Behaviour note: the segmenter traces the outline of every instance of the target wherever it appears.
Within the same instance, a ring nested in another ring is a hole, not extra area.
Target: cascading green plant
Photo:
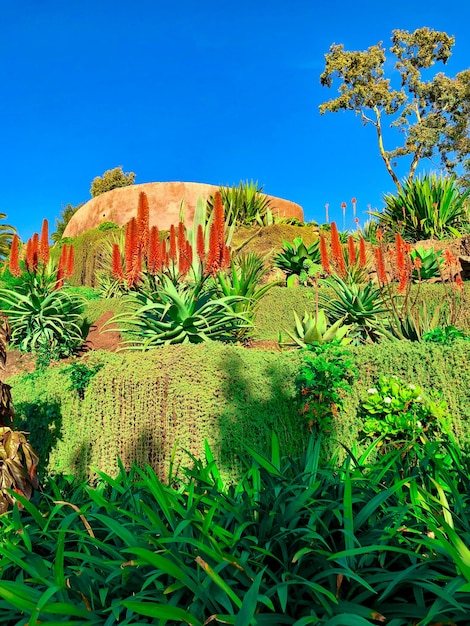
[[[221,194],[224,207],[225,217],[225,221],[227,225],[250,225],[265,226],[270,225],[274,223],[275,219],[271,210],[271,205],[270,200],[263,192],[263,187],[259,185],[257,181],[240,181],[239,186],[225,187],[220,187],[219,191]],[[209,208],[213,209],[213,198],[209,198],[208,203]]]

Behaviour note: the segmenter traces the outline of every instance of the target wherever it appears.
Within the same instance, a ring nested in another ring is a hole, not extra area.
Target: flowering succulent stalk
[[[344,276],[346,273],[346,268],[341,241],[340,243],[339,233],[335,222],[331,222],[331,254],[334,265],[337,272],[340,276]]]
[[[45,266],[48,264],[49,258],[49,247],[48,224],[48,220],[44,219],[42,224],[41,237],[39,243],[39,258]]]
[[[356,253],[354,241],[353,237],[350,235],[348,238],[348,260],[350,265],[351,265],[355,264],[357,259],[356,257]]]
[[[177,249],[176,232],[174,224],[173,223],[170,227],[169,250],[169,257],[171,261],[175,262],[177,259]]]
[[[387,278],[382,248],[379,246],[374,249],[374,253],[376,265],[376,269],[377,275],[379,281],[379,285],[385,285],[387,282]]]
[[[112,257],[112,277],[120,281],[124,280],[124,274],[122,266],[121,255],[120,247],[118,243],[113,244]]]
[[[321,263],[323,270],[327,275],[331,275],[331,268],[329,260],[328,251],[325,237],[322,235],[320,235],[320,242],[319,246],[320,252]]]
[[[140,192],[138,204],[137,217],[137,232],[139,248],[145,261],[148,257],[149,237],[149,205],[147,196],[145,192]]]
[[[223,268],[230,256],[225,249],[225,233],[224,210],[221,193],[217,191],[214,197],[214,215],[210,230],[209,249],[207,257],[206,274],[216,275],[219,270]]]
[[[9,265],[9,269],[11,273],[14,277],[19,277],[22,273],[19,264],[19,238],[16,232],[13,236],[11,247]]]
[[[152,226],[149,236],[149,242],[148,265],[148,271],[153,275],[161,271],[162,267],[161,247],[159,240],[159,232],[157,226]]]

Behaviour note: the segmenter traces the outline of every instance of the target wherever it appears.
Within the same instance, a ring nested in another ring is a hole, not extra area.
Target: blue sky
[[[24,240],[40,228],[44,216],[53,224],[65,205],[90,200],[89,187],[94,177],[118,165],[137,174],[136,183],[159,181],[191,181],[231,185],[250,178],[262,184],[266,192],[302,204],[306,220],[325,221],[325,202],[330,204],[330,218],[342,223],[340,204],[356,196],[359,216],[366,219],[367,204],[381,209],[382,193],[395,190],[379,156],[373,127],[364,128],[353,113],[319,115],[318,104],[335,96],[335,91],[320,86],[319,77],[324,68],[324,55],[332,43],[343,43],[346,49],[361,50],[382,40],[388,46],[393,28],[411,30],[425,26],[456,35],[454,54],[443,69],[450,77],[470,66],[470,2],[456,0],[448,10],[441,2],[430,0],[424,5],[406,0],[383,3],[367,0],[357,3],[341,0],[327,2],[263,0],[212,1],[112,0],[12,0],[2,2],[2,19],[0,23],[2,136],[0,155],[1,186],[0,209]]]

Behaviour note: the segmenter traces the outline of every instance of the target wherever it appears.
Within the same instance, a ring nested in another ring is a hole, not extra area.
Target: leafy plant
[[[419,454],[420,447],[425,443],[426,439],[439,440],[448,437],[451,430],[450,426],[451,422],[446,403],[426,394],[420,386],[406,383],[397,377],[391,376],[383,376],[379,378],[377,388],[369,388],[367,397],[362,400],[357,414],[364,420],[363,427],[364,435],[371,438],[382,437],[386,443],[403,446]]]
[[[287,286],[293,285],[293,280],[297,277],[300,283],[305,284],[321,272],[322,268],[318,240],[309,245],[304,244],[301,237],[296,237],[292,244],[284,240],[282,250],[273,257],[273,265],[279,268],[285,272],[287,276]]]
[[[120,226],[114,222],[110,221],[104,221],[104,222],[99,223],[98,230],[102,231],[115,230],[119,230]]]
[[[262,297],[272,288],[278,284],[277,282],[270,282],[260,286],[260,282],[267,273],[269,268],[264,266],[263,258],[253,252],[246,254],[240,253],[236,258],[232,258],[231,262],[230,271],[222,271],[217,273],[216,278],[220,291],[224,297],[236,297],[243,298],[232,305],[235,312],[243,314],[246,318],[252,321],[257,306]],[[243,327],[241,332],[246,332],[247,327]]]
[[[335,346],[324,345],[315,347],[303,353],[303,364],[296,379],[296,387],[300,401],[300,413],[307,417],[310,428],[314,427],[321,433],[330,432],[332,427],[332,421],[339,418],[340,412],[343,406],[343,393],[350,391],[351,384],[359,376],[350,354],[345,350]]]
[[[434,251],[432,248],[426,249],[421,246],[415,246],[417,247],[410,251],[410,257],[413,265],[412,278],[415,282],[422,280],[429,280],[435,278],[439,278],[441,275],[441,269],[444,262],[442,255],[442,250]]]
[[[262,193],[263,187],[258,186],[258,182],[250,181],[240,181],[239,186],[225,187],[220,187],[219,191],[222,197],[224,207],[225,221],[227,225],[237,224],[238,225],[254,225],[263,226],[272,224],[275,221],[270,208],[270,200],[266,195]],[[209,198],[208,203],[209,208],[212,209],[214,204],[213,198]]]
[[[84,399],[85,391],[91,380],[103,366],[103,363],[98,364],[93,367],[89,367],[86,363],[80,362],[75,362],[63,371],[70,374],[71,386],[70,384],[69,390],[75,390],[82,401]]]
[[[422,340],[426,342],[443,344],[448,345],[452,343],[457,339],[470,340],[467,334],[453,326],[447,326],[443,327],[437,327],[422,334]]]
[[[175,285],[169,276],[161,275],[147,290],[141,289],[132,293],[123,299],[130,306],[129,310],[110,319],[108,323],[117,322],[119,332],[125,333],[132,338],[126,342],[128,349],[140,349],[145,350],[156,346],[180,343],[198,343],[211,340],[234,340],[242,329],[250,327],[251,323],[246,316],[233,310],[235,305],[246,300],[240,296],[219,296],[215,285],[206,286],[207,277],[202,278],[193,283],[179,283]]]
[[[361,343],[367,341],[377,341],[383,334],[383,328],[380,322],[380,316],[387,310],[382,303],[382,295],[380,289],[371,282],[364,284],[348,283],[337,275],[333,275],[324,282],[334,290],[334,297],[326,296],[320,292],[319,297],[322,306],[333,322],[342,319],[346,325],[352,325],[351,336],[354,343]]]
[[[403,182],[396,195],[388,194],[384,196],[385,206],[382,212],[371,211],[370,214],[379,219],[379,226],[389,233],[400,233],[404,239],[411,242],[434,238],[443,239],[450,236],[455,237],[461,237],[461,225],[468,222],[469,218],[466,204],[470,194],[470,189],[464,192],[459,189],[455,176],[445,177],[438,177],[434,174],[425,174],[412,180],[408,179]]]
[[[33,287],[30,292],[26,294],[6,289],[0,289],[0,303],[1,311],[7,315],[12,328],[11,339],[11,344],[21,350],[27,352],[42,352],[49,360],[69,356],[75,352],[83,342],[81,314],[83,307],[81,298],[59,290],[51,291],[47,293],[34,293]]]
[[[308,313],[306,310],[302,321],[294,310],[294,315],[296,335],[287,330],[285,331],[292,340],[300,347],[305,348],[309,345],[322,345],[326,343],[334,343],[338,345],[346,345],[352,342],[351,338],[347,336],[352,326],[343,325],[344,319],[340,319],[328,328],[328,320],[324,310],[320,309],[315,313]]]
[[[361,455],[351,451],[342,464],[336,456],[321,462],[321,439],[310,437],[300,458],[284,458],[277,438],[273,433],[269,455],[247,446],[242,460],[245,470],[234,480],[224,483],[208,445],[204,459],[192,459],[192,466],[179,481],[160,482],[151,468],[130,470],[111,477],[102,472],[94,487],[59,477],[50,480],[32,502],[21,499],[26,508],[20,517],[16,509],[0,518],[2,540],[0,594],[0,622],[21,623],[124,624],[186,623],[198,626],[215,622],[244,626],[278,624],[352,626],[386,622],[398,626],[414,623],[467,625],[469,611],[467,550],[470,532],[466,511],[470,487],[468,461],[457,447],[447,446],[455,466],[447,468],[426,443],[421,463],[410,467],[400,449],[370,462],[377,445],[373,444]],[[454,528],[448,524],[455,509]]]
[[[10,425],[14,418],[14,411],[12,406],[10,386],[0,380],[0,515],[6,512],[16,501],[14,493],[18,494],[29,500],[34,489],[39,487],[36,471],[38,460],[38,456],[28,442],[23,432],[13,430]],[[10,334],[10,327],[3,316],[0,327],[0,367],[4,369],[7,357],[6,352]]]

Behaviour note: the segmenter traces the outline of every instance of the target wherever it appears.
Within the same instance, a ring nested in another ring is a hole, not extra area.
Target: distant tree
[[[397,157],[410,157],[410,164],[407,180],[413,179],[420,160],[439,155],[442,169],[453,173],[460,164],[463,168],[462,182],[470,182],[470,69],[464,70],[451,79],[442,73],[438,73],[430,80],[422,80],[421,72],[430,68],[437,62],[446,63],[450,56],[455,39],[444,32],[434,31],[424,27],[411,33],[403,30],[393,30],[391,53],[396,59],[394,68],[401,78],[401,84],[398,89],[393,88],[390,78],[385,78],[386,57],[382,42],[363,51],[345,51],[343,45],[333,44],[325,56],[326,68],[319,78],[323,86],[332,87],[334,78],[339,78],[339,96],[320,105],[320,113],[350,110],[360,115],[364,125],[372,124],[376,130],[380,154],[390,175],[399,189],[401,184],[395,170]],[[405,136],[402,145],[387,151],[384,146],[384,116],[394,116],[389,125],[398,129]]]
[[[135,181],[136,174],[132,172],[124,173],[121,165],[111,170],[107,170],[102,177],[99,176],[94,178],[91,185],[90,191],[92,198],[111,190],[117,188],[133,185]]]
[[[0,224],[0,260],[3,260],[9,256],[13,236],[17,231],[13,226],[6,224]],[[0,220],[6,219],[7,215],[4,213],[0,213]]]
[[[60,218],[56,218],[56,231],[51,234],[51,240],[55,242],[59,241],[62,237],[66,227],[74,214],[82,207],[84,203],[81,203],[75,206],[69,203],[62,209],[60,216]]]

